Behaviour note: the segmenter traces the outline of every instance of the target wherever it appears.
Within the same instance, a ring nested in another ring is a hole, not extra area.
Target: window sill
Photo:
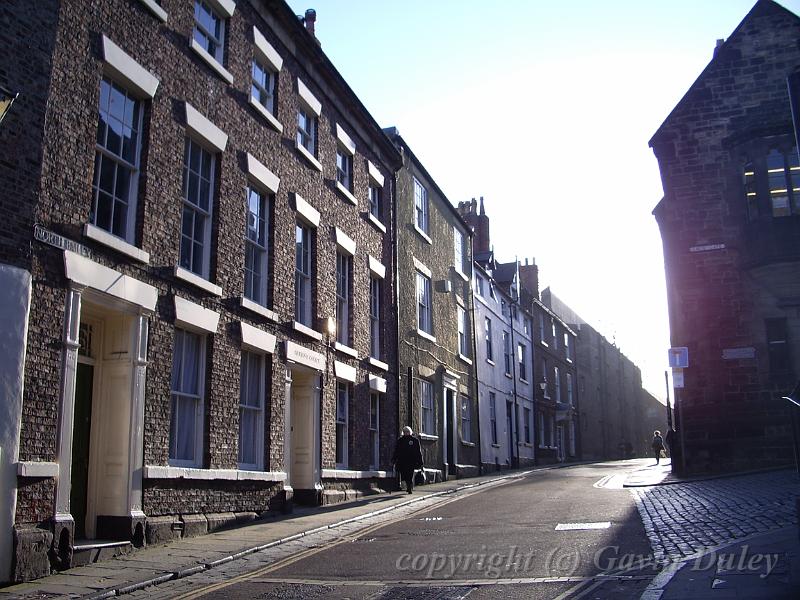
[[[566,362],[570,363],[571,365],[573,362],[574,361],[570,358],[566,358]]]
[[[486,299],[476,293],[472,295],[476,300],[488,308],[490,308],[488,303]]]
[[[135,260],[144,264],[149,264],[150,257],[148,253],[92,224],[88,223],[84,225],[83,235],[86,237],[115,250]]]
[[[416,223],[414,223],[414,229],[428,244],[432,244],[432,241],[428,234],[418,227]]]
[[[274,322],[278,322],[279,318],[275,312],[245,297],[240,297],[240,306],[250,311],[260,315]]]
[[[506,378],[511,379],[512,379],[512,375],[510,373],[506,372],[504,374]]]
[[[168,13],[160,6],[153,0],[140,0],[140,3],[144,5],[152,14],[162,22],[167,22],[168,18]]]
[[[143,476],[147,479],[179,479],[202,480],[226,480],[241,481],[248,480],[271,481],[286,481],[287,473],[279,471],[274,472],[225,469],[206,469],[195,467],[163,466],[145,465]]]
[[[418,435],[419,439],[425,441],[438,441],[439,437],[438,435],[432,435],[420,432]]]
[[[437,341],[436,337],[424,331],[417,329],[417,334],[421,337],[433,342],[436,343]]]
[[[489,364],[493,366],[496,366],[496,364],[492,359],[488,359],[487,357],[486,362]]]
[[[461,440],[461,444],[468,447],[475,447],[476,444],[473,442]]]
[[[527,384],[525,385],[529,384],[529,382],[526,378],[522,377],[520,377],[519,381],[522,383]]]
[[[295,148],[311,166],[321,173],[323,169],[321,164],[305,147],[300,144],[295,140]]]
[[[179,279],[204,290],[218,297],[222,297],[222,291],[221,287],[216,285],[205,279],[177,265],[174,270],[174,276]]]
[[[342,353],[352,357],[358,359],[358,352],[354,349],[346,345],[339,342],[335,342],[334,347],[335,350]]]
[[[221,78],[230,85],[233,83],[233,76],[228,70],[196,42],[193,36],[190,40],[190,47],[203,61],[211,69]]]
[[[36,478],[58,478],[59,472],[59,464],[54,462],[26,461],[21,461],[16,464],[17,476],[21,477]]]
[[[337,179],[335,188],[336,187],[337,191],[341,193],[347,200],[355,206],[358,206],[358,201],[355,197],[350,190],[349,190],[342,184]]]
[[[473,365],[473,361],[469,358],[460,353],[459,352],[458,357],[459,359],[469,365]]]
[[[366,215],[368,221],[382,233],[386,233],[386,226],[376,217],[370,212],[367,212]]]
[[[393,471],[375,470],[366,470],[362,471],[356,470],[351,470],[338,467],[334,469],[321,469],[321,478],[340,479],[355,479],[378,478],[383,478],[393,476]]]
[[[318,341],[321,341],[323,337],[322,333],[318,332],[303,324],[293,320],[292,326],[294,330],[309,337]]]
[[[388,371],[389,366],[388,364],[377,359],[373,357],[369,357],[368,362],[371,366],[375,367],[384,371]]]
[[[494,448],[500,449],[500,445],[496,443],[494,443],[490,445]]]
[[[549,345],[546,341],[542,340],[539,341],[540,345],[541,345],[545,347],[549,347]]]
[[[283,126],[272,113],[271,113],[262,105],[251,96],[249,99],[249,104],[279,133],[283,133]]]
[[[456,267],[454,265],[453,270],[456,275],[457,275],[466,282],[469,282],[469,276],[467,275],[462,271]]]

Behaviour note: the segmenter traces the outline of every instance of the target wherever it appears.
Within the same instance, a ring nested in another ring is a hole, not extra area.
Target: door
[[[291,450],[290,467],[291,478],[290,485],[296,489],[315,489],[318,479],[318,461],[319,445],[317,441],[319,434],[317,424],[319,417],[319,389],[317,385],[318,376],[314,373],[309,373],[293,370],[290,397],[290,439],[289,446]]]
[[[79,362],[77,366],[75,394],[70,499],[70,508],[75,524],[75,539],[86,539],[87,491],[89,472],[92,405],[92,395],[94,376],[94,367],[89,364]]]
[[[558,460],[562,462],[565,460],[565,433],[563,424],[557,427],[557,434],[558,438],[557,443]]]
[[[454,424],[456,416],[455,407],[455,393],[452,389],[445,388],[447,405],[446,416],[446,460],[449,466],[448,471],[451,475],[455,475],[456,470],[455,467],[456,460],[454,446],[455,448],[455,437]]]
[[[508,450],[508,464],[512,465],[514,461],[514,452],[513,429],[513,403],[508,401],[506,403],[506,419],[507,421],[506,426]]]

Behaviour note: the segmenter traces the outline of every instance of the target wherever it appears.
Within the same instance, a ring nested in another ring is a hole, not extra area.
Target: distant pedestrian
[[[674,456],[675,451],[676,433],[673,427],[670,425],[664,437],[664,441],[668,452],[670,457]]]
[[[407,493],[411,495],[413,488],[414,471],[423,467],[423,461],[419,439],[413,436],[413,431],[410,426],[405,426],[402,430],[402,435],[397,440],[392,460],[395,466],[395,470],[399,473],[406,486]]]
[[[655,430],[653,439],[652,444],[652,448],[655,455],[656,461],[656,465],[658,465],[661,457],[661,454],[664,450],[664,442],[660,432],[661,431]]]

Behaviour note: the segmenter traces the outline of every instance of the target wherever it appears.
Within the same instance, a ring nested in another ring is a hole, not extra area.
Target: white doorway
[[[297,490],[318,490],[321,484],[319,463],[320,445],[320,397],[319,374],[315,371],[295,368],[290,371],[289,395],[287,399],[288,409],[289,434],[287,442],[288,454],[286,463],[288,467],[287,483],[297,494]]]

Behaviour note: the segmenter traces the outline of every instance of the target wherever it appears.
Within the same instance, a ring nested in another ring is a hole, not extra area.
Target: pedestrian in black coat
[[[413,488],[413,478],[415,470],[423,467],[423,461],[419,439],[413,436],[413,430],[407,426],[403,428],[401,437],[399,437],[396,443],[392,461],[395,465],[395,470],[400,473],[401,478],[406,484],[407,493],[411,495]]]
[[[664,451],[664,442],[662,437],[660,431],[656,430],[654,433],[654,437],[652,442],[652,446],[656,459],[656,465],[658,465],[661,457],[661,452]]]

